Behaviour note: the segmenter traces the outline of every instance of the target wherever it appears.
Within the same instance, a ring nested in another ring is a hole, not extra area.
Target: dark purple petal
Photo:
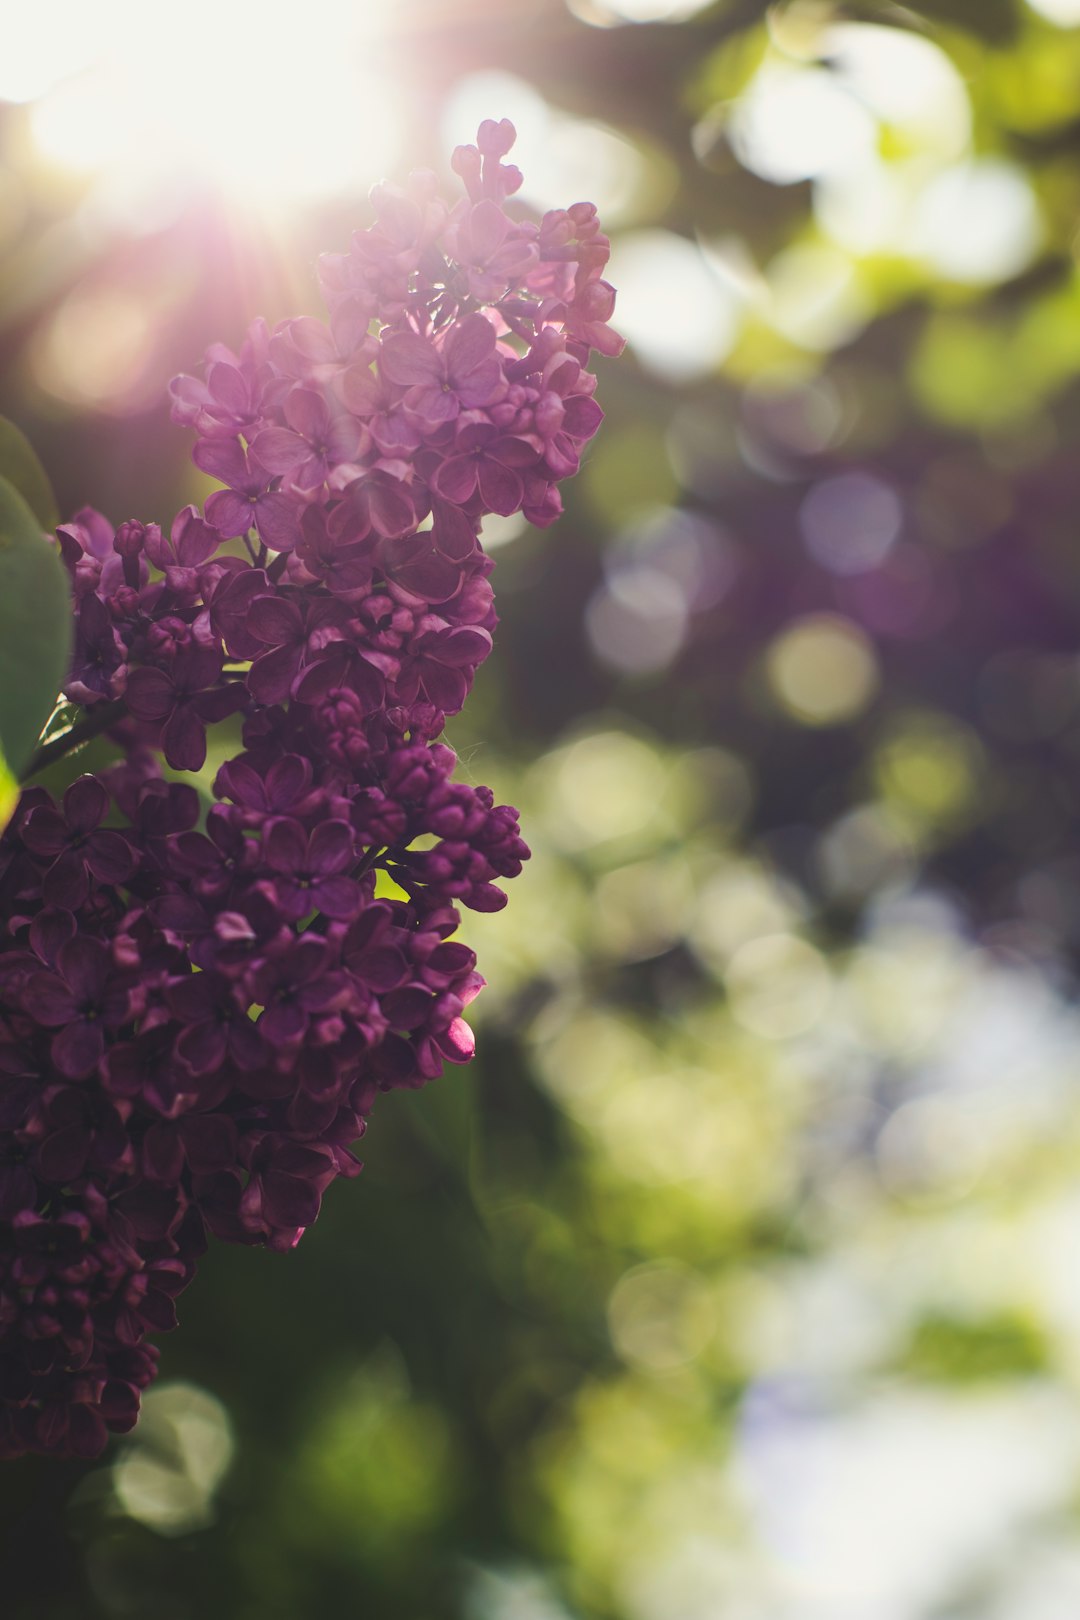
[[[286,496],[278,493],[269,493],[259,497],[255,505],[255,521],[260,537],[270,549],[281,552],[293,550],[299,537],[299,526],[296,507]]]
[[[205,762],[207,750],[206,737],[204,725],[188,705],[181,705],[176,708],[165,727],[162,738],[162,745],[166,760],[173,769],[185,771],[199,771]]]
[[[524,468],[534,466],[538,459],[538,453],[534,446],[524,439],[512,435],[498,438],[488,446],[488,454],[503,466],[515,468]]]
[[[265,812],[270,808],[264,781],[251,766],[241,759],[233,759],[222,766],[215,781],[215,792],[218,796],[228,798],[238,805]]]
[[[108,1439],[108,1431],[101,1415],[94,1407],[81,1403],[70,1408],[67,1432],[67,1445],[72,1455],[86,1459],[96,1458],[103,1451]]]
[[[209,689],[191,700],[190,706],[194,713],[206,724],[215,724],[238,711],[245,703],[243,683],[235,682]]]
[[[290,1074],[280,1072],[275,1068],[263,1063],[242,1071],[244,1077],[238,1080],[238,1086],[245,1095],[263,1102],[271,1099],[284,1097],[294,1090],[295,1081]]]
[[[104,1033],[101,1023],[80,1020],[68,1025],[52,1040],[51,1053],[53,1061],[61,1073],[71,1079],[84,1079],[93,1073],[104,1054]]]
[[[217,1006],[225,980],[213,973],[203,972],[187,974],[169,986],[166,993],[168,1006],[175,1016],[186,1023],[196,1023],[205,1020]]]
[[[206,1115],[188,1114],[178,1124],[192,1172],[199,1173],[230,1166],[236,1159],[237,1129],[233,1119],[220,1115]]]
[[[457,713],[463,705],[468,694],[469,683],[465,675],[458,669],[430,661],[425,664],[423,676],[423,685],[429,699],[436,707],[448,714]]]
[[[38,1023],[47,1027],[59,1026],[78,1016],[76,1005],[67,986],[54,974],[42,972],[31,976],[25,985],[24,996],[27,1010]]]
[[[435,654],[440,662],[459,667],[474,665],[484,660],[491,653],[492,641],[489,632],[476,628],[459,628],[440,636]]]
[[[448,940],[435,949],[428,958],[427,967],[449,978],[475,968],[476,954],[462,943]]]
[[[303,634],[303,619],[296,605],[283,597],[266,595],[258,598],[251,605],[247,618],[247,629],[259,640],[271,646],[279,646],[293,642]]]
[[[177,684],[180,690],[187,694],[201,691],[213,685],[220,675],[223,663],[222,653],[218,646],[195,643],[183,651],[177,659]]]
[[[24,824],[23,837],[27,847],[37,854],[55,856],[67,847],[70,835],[66,820],[59,811],[47,805],[38,805],[31,811]]]
[[[137,718],[151,722],[164,720],[175,705],[176,697],[174,683],[163,671],[151,668],[141,668],[133,671],[129,677],[126,692],[128,707]]]
[[[312,777],[312,768],[309,761],[296,754],[287,754],[272,766],[266,777],[266,794],[270,802],[279,807],[291,803],[309,788]]]
[[[80,1001],[96,1001],[104,990],[109,971],[110,961],[108,949],[100,940],[77,937],[62,946],[58,954],[58,966],[73,995]]]
[[[455,595],[461,584],[462,572],[459,566],[440,555],[424,536],[414,536],[415,543],[400,561],[387,559],[384,565],[395,583],[431,604],[443,602]],[[409,546],[409,541],[398,542],[403,549]]]
[[[381,998],[382,1009],[394,1028],[408,1030],[416,1027],[424,1021],[432,1005],[434,999],[430,991],[419,985],[408,985],[390,992]]]
[[[101,882],[111,884],[123,883],[130,877],[135,865],[133,850],[124,835],[107,829],[94,834],[88,842],[86,853],[86,863],[93,875]]]
[[[475,883],[466,895],[462,897],[463,903],[475,911],[486,913],[497,912],[505,907],[507,900],[506,893],[490,883]]]
[[[328,917],[337,920],[349,920],[357,914],[362,900],[362,892],[355,882],[345,877],[333,877],[319,880],[312,885],[311,896],[314,906]]]
[[[268,705],[284,702],[290,695],[292,685],[299,667],[301,655],[299,651],[289,646],[280,646],[258,657],[248,674],[246,684],[249,692],[258,702]]]
[[[337,875],[354,861],[354,846],[352,830],[348,823],[338,820],[319,822],[310,837],[309,862],[311,871],[322,876]]]
[[[60,1405],[51,1405],[43,1408],[37,1418],[34,1428],[35,1436],[45,1453],[62,1450],[68,1435],[69,1420],[67,1407]]]
[[[284,1003],[266,1009],[261,1015],[256,1027],[273,1048],[286,1045],[302,1037],[308,1028],[308,1015],[295,1004]]]
[[[266,1060],[266,1050],[264,1041],[254,1023],[244,1015],[233,1020],[229,1028],[229,1052],[234,1062],[243,1070],[250,1071],[255,1069]]]
[[[270,1225],[289,1228],[309,1226],[316,1218],[320,1209],[321,1196],[318,1188],[307,1181],[271,1169],[262,1176],[263,1208]]]
[[[30,932],[31,946],[41,960],[51,966],[55,965],[57,955],[61,947],[74,937],[76,930],[75,918],[69,910],[45,908],[32,921]]]
[[[395,947],[383,947],[368,950],[348,960],[352,969],[375,992],[391,989],[398,985],[408,970],[408,964],[403,953]]]
[[[490,457],[484,457],[478,464],[478,481],[481,496],[487,509],[498,515],[508,516],[518,511],[523,503],[524,488],[521,478],[513,469]]]
[[[32,1206],[38,1194],[34,1178],[29,1170],[23,1165],[0,1166],[0,1219],[7,1221],[24,1209]]]
[[[201,933],[209,927],[209,919],[205,908],[189,895],[176,894],[159,897],[151,903],[150,913],[157,926],[178,934]]]
[[[325,942],[315,936],[303,936],[289,956],[294,981],[298,984],[308,983],[324,972],[327,960],[327,948]]]
[[[405,533],[413,527],[417,520],[416,511],[408,491],[391,478],[381,480],[371,479],[368,486],[368,501],[371,525],[383,537],[394,537]]]
[[[174,1125],[162,1122],[149,1127],[143,1140],[142,1159],[145,1172],[154,1179],[167,1183],[179,1181],[184,1169],[184,1145]]]
[[[178,1038],[176,1047],[177,1055],[189,1070],[196,1075],[205,1075],[216,1071],[224,1061],[227,1050],[227,1038],[224,1030],[216,1020],[207,1020],[186,1028]]]
[[[93,775],[84,775],[71,784],[65,792],[63,804],[65,816],[73,833],[81,835],[91,832],[99,826],[109,807],[109,796],[103,784]]]
[[[68,850],[60,855],[45,877],[42,892],[47,905],[59,907],[71,911],[77,910],[87,898],[89,886],[86,864],[81,853],[74,850]]]
[[[471,455],[461,455],[450,458],[439,466],[432,480],[432,488],[445,499],[460,504],[468,500],[476,490],[478,465],[476,458]]]
[[[206,502],[206,516],[224,538],[233,538],[246,534],[254,523],[254,512],[252,499],[227,489],[213,493]]]
[[[41,1145],[36,1157],[38,1173],[45,1179],[62,1185],[76,1178],[82,1171],[85,1164],[90,1143],[90,1133],[80,1124],[72,1124],[51,1134]]]
[[[173,1330],[177,1325],[177,1316],[175,1306],[170,1298],[158,1290],[148,1289],[140,1303],[140,1314],[152,1330],[157,1333]]]
[[[302,873],[308,868],[308,841],[303,829],[297,821],[287,818],[272,820],[264,833],[263,846],[267,861],[275,871],[283,873]]]
[[[215,529],[206,523],[193,506],[189,506],[177,514],[172,526],[170,538],[177,562],[183,567],[192,568],[199,566],[215,553],[220,542],[220,537]],[[148,551],[151,543],[148,537],[147,546]]]

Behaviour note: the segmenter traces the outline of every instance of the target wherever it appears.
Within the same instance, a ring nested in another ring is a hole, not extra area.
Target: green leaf
[[[0,475],[0,742],[10,773],[19,774],[30,759],[41,732],[50,717],[70,660],[73,622],[68,576],[55,546],[46,539],[30,506],[12,483]]]
[[[60,521],[60,513],[49,480],[37,455],[26,436],[12,421],[0,416],[0,477],[8,481],[21,495],[42,528],[47,531],[53,531]]]
[[[19,784],[8,768],[2,749],[0,749],[0,833],[5,828],[14,813],[20,794]]]

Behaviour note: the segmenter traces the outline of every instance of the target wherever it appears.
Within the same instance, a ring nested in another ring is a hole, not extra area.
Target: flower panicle
[[[64,695],[110,719],[121,762],[71,783],[60,802],[30,786],[0,843],[0,1230],[0,1451],[92,1455],[133,1421],[158,1355],[148,1336],[167,1330],[208,1238],[289,1250],[316,1217],[328,1184],[361,1168],[353,1150],[380,1091],[421,1085],[473,1053],[464,1011],[483,984],[473,952],[457,938],[460,908],[495,911],[528,855],[515,810],[454,776],[455,754],[439,737],[491,649],[496,620],[482,520],[517,512],[543,526],[559,516],[559,490],[601,422],[589,354],[617,354],[605,237],[586,203],[533,222],[507,211],[521,174],[505,161],[515,132],[492,120],[452,160],[466,194],[449,206],[428,173],[373,191],[373,224],[319,266],[329,318],[252,324],[238,352],[214,344],[200,374],[172,382],[173,419],[195,431],[194,461],[222,487],[164,528],[81,511],[57,533],[76,603],[76,648]],[[243,748],[216,771],[208,815],[191,785],[163,775],[203,770],[209,729],[239,719]]]

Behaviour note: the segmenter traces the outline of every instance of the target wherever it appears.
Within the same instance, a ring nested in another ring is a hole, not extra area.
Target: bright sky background
[[[34,103],[30,115],[33,138],[43,157],[66,169],[94,173],[126,191],[134,208],[167,179],[211,178],[242,203],[277,205],[309,196],[334,194],[394,169],[402,119],[402,89],[388,74],[378,46],[381,9],[347,0],[304,0],[303,27],[276,28],[266,7],[243,0],[186,0],[182,9],[150,6],[139,0],[48,0],[25,9],[0,54],[0,99]]]

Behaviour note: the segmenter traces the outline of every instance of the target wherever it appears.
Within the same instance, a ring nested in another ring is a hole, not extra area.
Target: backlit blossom
[[[361,1168],[353,1150],[380,1091],[422,1085],[474,1050],[464,1011],[483,985],[472,950],[457,938],[461,907],[494,912],[529,854],[514,811],[485,788],[454,780],[455,753],[438,738],[491,650],[496,618],[481,525],[488,512],[550,522],[559,513],[558,481],[573,472],[601,420],[588,351],[615,352],[604,238],[587,204],[535,223],[507,208],[521,177],[505,159],[515,132],[492,120],[453,159],[468,195],[448,205],[428,174],[374,193],[375,223],[319,267],[330,318],[253,324],[237,351],[214,345],[200,375],[173,381],[173,418],[196,433],[195,463],[224,486],[168,525],[112,524],[86,508],[58,533],[78,615],[67,696],[110,723],[121,763],[75,780],[58,806],[42,787],[26,788],[0,847],[0,1451],[92,1456],[134,1421],[157,1360],[147,1336],[168,1330],[208,1238],[288,1250],[317,1216],[328,1186]],[[201,771],[211,730],[229,718],[234,728],[219,750],[208,813],[193,786],[164,779],[157,753],[174,772]]]

